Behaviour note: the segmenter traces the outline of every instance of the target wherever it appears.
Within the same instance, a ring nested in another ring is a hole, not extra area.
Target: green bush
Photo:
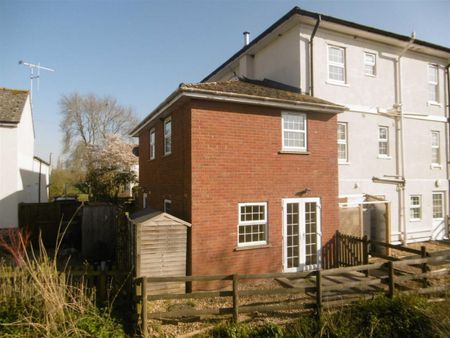
[[[414,296],[400,296],[390,299],[380,295],[372,300],[359,302],[347,307],[323,313],[320,322],[315,315],[304,315],[295,322],[283,328],[275,324],[268,323],[261,326],[253,326],[242,323],[238,324],[224,323],[214,328],[210,335],[220,338],[254,338],[258,337],[295,338],[318,338],[322,337],[333,338],[351,338],[360,337],[383,338],[388,337],[392,338],[409,337],[419,338],[423,337],[438,338],[450,337],[450,299],[434,304],[429,304],[425,298]]]
[[[212,330],[211,335],[212,337],[221,338],[280,338],[284,337],[284,331],[282,327],[275,324],[269,323],[259,326],[253,327],[248,324],[241,323],[235,324],[227,322],[228,323],[223,323],[217,326]]]
[[[337,337],[341,338],[366,337],[380,338],[389,337],[394,338],[399,337],[446,337],[449,332],[442,334],[446,329],[435,319],[429,305],[424,298],[411,296],[401,296],[391,299],[381,296],[368,301],[362,301],[343,309],[323,314],[321,322],[318,322],[315,317],[306,316],[302,318],[296,323],[288,327],[286,337]]]

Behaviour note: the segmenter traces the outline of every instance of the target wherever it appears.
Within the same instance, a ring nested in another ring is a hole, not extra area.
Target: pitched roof
[[[241,78],[236,80],[214,82],[194,83],[181,83],[178,89],[168,97],[152,112],[139,123],[129,134],[135,137],[140,130],[182,96],[194,98],[225,101],[230,101],[238,103],[253,104],[291,109],[318,111],[330,113],[336,113],[344,111],[346,107],[315,97],[299,93],[300,90],[271,80],[252,80],[245,78]]]
[[[22,112],[24,108],[29,92],[28,90],[19,90],[4,88],[0,88],[0,123],[12,123],[16,124],[20,122],[21,118]]]
[[[266,79],[262,81],[243,78],[237,80],[233,80],[214,82],[209,82],[190,84],[182,83],[179,88],[184,91],[205,91],[220,94],[231,94],[235,96],[248,97],[252,97],[258,99],[268,99],[286,101],[290,101],[300,103],[310,103],[338,107],[342,107],[340,106],[325,100],[315,97],[309,95],[301,94],[299,89],[284,89],[280,86],[288,87],[282,84],[272,81]]]
[[[398,40],[398,41],[409,42],[411,38],[410,36],[403,35],[368,26],[330,16],[319,13],[304,10],[296,6],[287,13],[254,39],[249,44],[244,46],[202,80],[202,82],[207,81],[233,61],[242,55],[251,48],[256,45],[268,35],[295,16],[302,16],[311,18],[316,20],[320,16],[321,20],[340,25],[379,35],[384,36]],[[448,53],[450,53],[450,48],[425,41],[417,39],[415,39],[414,44]]]
[[[191,224],[176,217],[165,212],[150,208],[145,208],[147,209],[142,209],[130,215],[129,214],[129,219],[132,223],[137,224],[145,223],[149,224],[153,223],[154,225],[158,225],[158,224],[162,225],[164,224],[163,220],[173,222],[184,225],[191,228]]]

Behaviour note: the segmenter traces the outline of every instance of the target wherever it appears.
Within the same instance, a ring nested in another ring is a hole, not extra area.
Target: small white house
[[[18,203],[48,202],[48,188],[50,167],[48,163],[34,155],[34,141],[35,137],[34,130],[31,104],[29,91],[0,88],[0,228],[18,227]]]

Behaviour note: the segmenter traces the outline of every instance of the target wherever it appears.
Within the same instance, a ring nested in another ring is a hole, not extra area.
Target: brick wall
[[[190,237],[192,252],[187,271],[195,275],[204,274],[276,272],[282,270],[282,198],[297,198],[297,193],[308,187],[311,191],[299,197],[321,197],[321,207],[323,245],[331,238],[338,226],[338,178],[336,136],[336,115],[308,113],[308,155],[281,154],[281,113],[279,109],[195,100],[172,112],[172,155],[163,157],[163,122],[158,119],[142,131],[139,138],[140,152],[140,185],[148,194],[148,203],[151,208],[162,209],[164,199],[171,199],[173,214],[192,223]],[[269,247],[236,251],[237,241],[238,205],[242,202],[268,202],[268,237]],[[156,130],[156,159],[149,162],[149,131],[154,126]]]
[[[308,113],[308,147],[309,155],[281,154],[281,110],[254,106],[201,101],[192,101],[192,275],[204,274],[276,272],[282,270],[282,198],[297,198],[296,194],[308,187],[312,191],[300,197],[320,197],[322,205],[321,211],[323,240],[323,245],[332,237],[338,226],[338,178],[336,136],[336,116],[316,113]],[[271,247],[236,251],[237,240],[238,207],[239,202],[268,202],[268,240]]]
[[[143,130],[139,133],[139,178],[141,190],[139,200],[140,207],[142,207],[142,195],[145,191],[148,194],[147,201],[148,206],[155,209],[163,210],[164,199],[172,200],[172,214],[186,221],[190,222],[190,197],[191,193],[190,176],[190,110],[187,105],[176,109],[170,113],[163,116],[171,116],[172,120],[172,154],[164,156],[164,141],[163,126],[164,124],[159,117]],[[156,159],[150,160],[149,151],[149,133],[152,128],[155,128]]]

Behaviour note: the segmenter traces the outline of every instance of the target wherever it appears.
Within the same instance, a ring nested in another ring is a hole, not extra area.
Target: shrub
[[[362,301],[337,311],[329,312],[325,312],[322,316],[321,322],[318,322],[315,317],[304,317],[287,329],[287,337],[341,337],[345,338],[362,337],[371,337],[375,338],[390,337],[394,338],[399,337],[446,337],[449,333],[442,334],[446,330],[433,316],[433,311],[430,311],[430,306],[424,298],[412,296],[400,296],[390,299],[383,296],[380,296],[368,301]]]
[[[41,248],[40,256],[29,256],[25,253],[23,264],[17,267],[10,267],[0,262],[0,337],[125,337],[124,331],[111,317],[108,311],[100,311],[95,305],[93,294],[86,289],[83,284],[75,285],[69,282],[58,272],[55,261],[47,256],[45,250]]]
[[[267,323],[263,325],[259,326],[253,327],[248,324],[242,323],[236,324],[228,322],[227,323],[223,323],[217,326],[212,330],[211,335],[212,337],[223,338],[280,338],[284,336],[284,331],[282,327],[278,325],[271,323]]]

